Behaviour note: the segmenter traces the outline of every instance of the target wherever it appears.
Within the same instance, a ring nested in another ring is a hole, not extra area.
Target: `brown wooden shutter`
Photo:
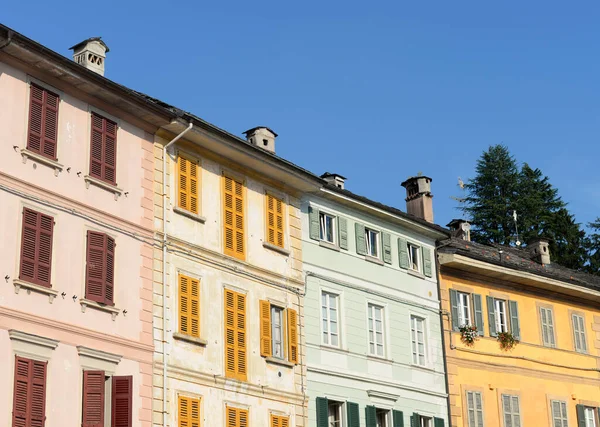
[[[224,253],[242,259],[246,258],[245,257],[244,194],[243,183],[224,175]]]
[[[88,231],[87,236],[87,253],[86,298],[99,303],[110,305],[114,305],[114,258],[115,244],[114,239],[103,233],[92,231]]]
[[[297,327],[298,319],[297,312],[292,309],[287,309],[287,313],[288,317],[287,321],[288,333],[288,357],[290,362],[297,364],[298,362],[298,338]]]
[[[272,355],[271,325],[270,310],[271,309],[269,301],[263,300],[259,301],[260,315],[260,340],[261,356],[268,357]]]
[[[13,403],[13,427],[27,427],[29,423],[30,417],[29,391],[31,365],[30,360],[16,356],[15,359],[14,384]]]
[[[13,427],[44,427],[45,423],[46,378],[47,362],[36,361],[16,356],[15,361],[14,389],[13,404]]]
[[[20,274],[20,279],[44,286],[50,287],[53,231],[54,219],[51,217],[24,207],[23,214],[23,219]]]
[[[114,277],[115,243],[114,239],[109,236],[106,236],[105,267],[106,272],[105,283],[105,304],[110,305],[114,305]]]
[[[82,422],[82,427],[104,427],[104,411],[105,389],[105,375],[104,371],[84,371],[83,380],[83,399]]]
[[[111,423],[111,427],[132,427],[132,405],[133,391],[132,376],[112,376],[112,397],[111,412],[112,418]]]
[[[51,159],[56,160],[57,146],[58,114],[59,96],[40,87],[31,83],[30,90],[30,110],[27,149]]]
[[[95,113],[92,113],[91,122],[92,122],[90,160],[90,175],[111,184],[116,185],[116,164],[117,124]]]

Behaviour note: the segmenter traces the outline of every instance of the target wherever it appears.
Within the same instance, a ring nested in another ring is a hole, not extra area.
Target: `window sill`
[[[295,364],[284,359],[280,359],[275,357],[266,357],[265,360],[268,363],[286,367],[290,368],[294,368]]]
[[[365,260],[370,262],[376,264],[383,266],[384,264],[384,262],[380,259],[379,258],[368,255],[365,255]]]
[[[43,156],[37,153],[35,153],[26,149],[21,149],[21,153],[23,162],[25,165],[28,159],[41,163],[54,169],[56,177],[62,171],[64,166],[56,161],[52,159]]]
[[[435,369],[429,366],[425,365],[425,366],[413,363],[411,363],[411,367],[425,371],[430,372],[436,372]]]
[[[320,347],[323,350],[328,350],[345,354],[349,354],[350,353],[349,350],[340,348],[341,347],[337,347],[325,344],[321,344]]]
[[[105,305],[83,298],[80,299],[81,309],[82,313],[85,313],[87,307],[106,312],[110,313],[113,321],[115,321],[116,317],[120,312],[121,310],[112,306]]]
[[[191,212],[179,207],[174,207],[173,210],[176,213],[194,220],[198,222],[203,224],[206,222],[206,218],[198,214]]]
[[[393,360],[385,357],[369,354],[367,354],[367,359],[370,360],[378,362],[392,364],[393,362]]]
[[[289,256],[291,252],[288,250],[272,244],[267,242],[263,242],[263,247],[270,250],[277,252],[284,255]]]
[[[410,269],[407,269],[407,273],[413,276],[421,279],[425,279],[426,277],[421,272],[414,270]]]
[[[118,198],[123,192],[123,190],[119,188],[115,185],[110,184],[103,181],[94,177],[88,175],[84,175],[84,180],[86,184],[86,188],[89,189],[90,184],[94,185],[101,188],[114,193],[115,202]]]
[[[332,250],[339,252],[340,252],[340,247],[337,245],[326,241],[320,240],[319,242],[319,246]]]
[[[31,294],[31,291],[34,291],[43,294],[47,295],[49,298],[49,302],[51,305],[58,294],[58,292],[50,287],[47,287],[35,284],[25,281],[18,279],[14,279],[13,282],[15,294],[19,294],[20,289],[23,288],[27,290],[27,294]]]
[[[173,335],[174,339],[183,341],[204,347],[207,346],[208,342],[207,340],[201,338],[193,337],[189,335],[178,332],[173,333]]]

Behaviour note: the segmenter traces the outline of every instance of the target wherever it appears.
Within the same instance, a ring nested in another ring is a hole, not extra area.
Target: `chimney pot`
[[[532,259],[541,264],[546,265],[550,264],[551,260],[549,246],[549,240],[545,238],[536,238],[528,242],[527,247],[530,251],[530,255]]]
[[[426,176],[418,175],[419,176],[410,177],[401,184],[406,190],[406,208],[408,213],[431,223],[434,222],[431,188],[432,179]]]
[[[331,185],[333,185],[340,189],[345,189],[345,182],[346,178],[338,174],[327,172],[320,176]]]
[[[73,51],[73,60],[77,63],[82,65],[88,69],[104,76],[106,53],[110,51],[108,47],[101,39],[101,37],[93,37],[76,44],[69,49]]]
[[[274,131],[267,127],[263,126],[259,126],[248,130],[244,132],[245,135],[248,142],[261,148],[272,153],[275,153],[275,142],[277,135]]]
[[[466,241],[471,241],[470,236],[471,224],[467,221],[463,219],[454,219],[446,225],[452,232],[452,236],[459,238]]]

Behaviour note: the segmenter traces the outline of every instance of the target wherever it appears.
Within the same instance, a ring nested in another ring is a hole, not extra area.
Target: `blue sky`
[[[462,196],[456,179],[472,177],[476,160],[490,144],[505,143],[518,160],[540,168],[551,180],[580,222],[585,223],[600,215],[600,143],[600,55],[600,3],[516,2],[294,2],[167,2],[145,1],[99,2],[63,1],[58,3],[35,1],[3,3],[0,22],[69,57],[69,47],[87,37],[101,35],[110,48],[106,64],[108,78],[178,106],[236,134],[256,125],[266,125],[278,132],[277,149],[278,154],[318,174],[328,171],[348,176],[347,189],[404,210],[404,193],[399,184],[407,177],[421,172],[433,178],[435,221],[443,225],[460,214],[450,196]]]

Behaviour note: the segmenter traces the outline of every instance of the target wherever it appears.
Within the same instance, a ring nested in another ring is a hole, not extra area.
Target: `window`
[[[328,401],[328,427],[343,427],[342,420],[342,410],[343,404],[339,402]]]
[[[232,256],[241,259],[245,259],[245,251],[244,198],[244,184],[240,181],[224,175],[224,194],[223,198],[224,202],[224,254]]]
[[[496,328],[497,333],[505,332],[509,332],[508,326],[508,322],[506,305],[506,301],[498,299],[494,299]]]
[[[200,338],[200,281],[196,279],[180,274],[179,279],[179,332],[183,334],[198,338]]]
[[[51,269],[52,247],[54,219],[50,216],[37,212],[24,207],[22,222],[22,244],[21,249],[20,272],[19,279],[27,281],[39,285],[47,287],[51,287]]]
[[[587,352],[587,347],[584,322],[584,317],[580,315],[574,314],[572,316],[572,323],[573,327],[574,339],[575,350],[579,352]]]
[[[433,424],[433,419],[430,417],[420,416],[419,419],[419,427],[434,427]]]
[[[335,217],[325,213],[321,212],[319,213],[320,231],[320,239],[326,242],[334,244],[335,242]]]
[[[504,422],[504,427],[519,427],[521,424],[519,402],[519,397],[514,395],[508,395],[502,394],[502,407]]]
[[[270,304],[270,302],[262,299],[260,303],[261,356],[266,357],[273,357],[281,359],[285,359],[285,353],[287,350],[287,357],[290,362],[294,363],[298,363],[298,351],[297,312],[292,309],[284,309],[275,305]],[[286,350],[285,343],[286,338],[288,346]],[[287,322],[287,331],[285,329]]]
[[[226,408],[226,427],[249,427],[249,415],[247,409],[236,408],[228,406]]]
[[[390,411],[388,410],[381,409],[377,408],[376,411],[376,427],[391,427],[391,424],[389,419],[390,415]]]
[[[384,357],[384,330],[383,307],[372,304],[368,304],[368,317],[369,339],[369,354]]]
[[[199,214],[199,176],[200,174],[199,167],[196,161],[192,161],[180,155],[178,156],[178,166],[177,170],[178,174],[178,195],[177,206],[190,212],[195,214]]]
[[[270,427],[289,427],[289,417],[278,415],[271,414],[271,420]]]
[[[94,427],[103,426],[107,424],[113,427],[132,427],[132,399],[133,393],[132,376],[107,376],[104,371],[96,371],[90,370],[83,372],[83,378],[82,427]]]
[[[542,341],[544,346],[555,347],[555,340],[554,329],[553,314],[552,309],[544,307],[540,307],[540,321],[542,329]]]
[[[340,346],[339,339],[339,316],[338,312],[339,300],[339,296],[328,292],[322,292],[322,323],[323,343],[329,345],[338,347]]]
[[[467,293],[461,292],[457,292],[458,308],[458,312],[459,326],[469,325],[473,325],[471,318],[471,314],[470,295]]]
[[[554,400],[551,401],[552,421],[552,427],[568,427],[567,410],[566,406],[566,402]]]
[[[584,410],[584,413],[585,427],[595,427],[597,426],[596,421],[596,408],[592,407],[584,407],[583,412]]]
[[[45,418],[46,388],[46,382],[47,362],[38,361],[15,356],[14,385],[13,408],[13,427],[43,426]]]
[[[411,316],[411,330],[412,352],[413,363],[421,366],[425,366],[426,362],[425,351],[425,319],[417,316]]]
[[[366,228],[365,229],[365,235],[366,251],[368,256],[371,256],[376,258],[379,257],[379,232]]]
[[[242,381],[246,381],[247,377],[246,346],[246,323],[245,319],[246,313],[246,295],[226,289],[224,292],[225,320],[225,373],[227,378],[233,378]]]
[[[200,399],[182,396],[180,395],[178,399],[178,427],[200,427]]]
[[[409,269],[419,272],[421,271],[420,254],[420,247],[417,246],[411,243],[407,244],[408,249],[408,253]]]
[[[55,161],[57,157],[57,141],[58,119],[59,96],[35,84],[30,84],[30,102],[29,123],[27,145],[27,149]]]
[[[117,124],[95,113],[92,113],[91,122],[92,120],[90,159],[90,176],[101,180],[111,184],[116,185],[116,159],[117,153],[116,149],[117,139]]]
[[[114,272],[115,244],[114,239],[105,234],[92,231],[87,231],[87,251],[86,274],[86,299],[108,305],[114,305]]]
[[[467,407],[468,427],[483,427],[484,423],[482,403],[482,395],[480,392],[470,391],[466,392],[467,403]]]
[[[284,246],[284,224],[283,201],[269,194],[266,195],[267,215],[266,221],[267,223],[267,242],[273,245],[283,248]]]

